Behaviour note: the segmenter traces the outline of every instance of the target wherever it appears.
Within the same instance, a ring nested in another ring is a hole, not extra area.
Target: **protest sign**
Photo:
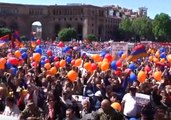
[[[112,54],[113,55],[117,55],[119,51],[123,51],[123,53],[127,54],[128,52],[128,43],[126,42],[113,42],[112,45],[112,52],[111,50]]]
[[[136,100],[138,104],[138,105],[142,106],[148,104],[150,101],[150,96],[145,94],[137,93],[136,94]]]

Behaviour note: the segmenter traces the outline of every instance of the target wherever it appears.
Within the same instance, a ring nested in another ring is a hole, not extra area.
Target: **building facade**
[[[99,40],[115,39],[115,34],[118,28],[120,22],[123,17],[128,16],[132,16],[136,17],[138,16],[138,12],[133,12],[129,11],[125,12],[122,8],[118,8],[114,6],[107,6],[101,7],[89,5],[81,4],[56,5],[52,5],[48,6],[44,5],[32,5],[18,4],[0,3],[0,27],[7,27],[13,30],[19,30],[20,34],[23,35],[27,36],[29,39],[32,29],[32,24],[33,22],[38,21],[42,24],[42,37],[45,41],[45,39],[57,36],[57,33],[63,28],[67,27],[71,27],[75,28],[78,34],[79,39],[83,39],[87,34],[95,34]]]

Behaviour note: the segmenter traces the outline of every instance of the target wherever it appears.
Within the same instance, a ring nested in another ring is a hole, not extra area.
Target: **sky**
[[[127,8],[132,9],[135,11],[137,11],[139,7],[144,7],[148,8],[148,12],[147,10],[148,15],[150,18],[154,18],[156,14],[158,14],[162,12],[169,14],[171,17],[171,0],[0,0],[0,2],[11,3],[27,4],[44,5],[56,5],[54,4],[61,5],[65,5],[69,3],[82,3],[94,5],[98,6],[111,5],[119,5],[119,6]]]

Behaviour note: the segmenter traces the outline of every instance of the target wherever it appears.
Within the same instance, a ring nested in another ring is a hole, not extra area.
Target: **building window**
[[[94,25],[95,24],[92,24],[92,28]]]
[[[81,22],[83,19],[84,18],[80,18]]]
[[[62,18],[58,18],[58,21],[62,20],[60,19]]]
[[[75,21],[77,21],[77,18],[75,18]]]
[[[66,21],[66,18],[64,18],[64,21]]]
[[[72,18],[70,18],[70,21],[72,21]]]
[[[92,28],[92,33],[93,35],[94,31]]]

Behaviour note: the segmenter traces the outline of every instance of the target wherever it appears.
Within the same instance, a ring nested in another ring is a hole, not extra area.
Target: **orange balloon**
[[[101,66],[102,62],[98,62],[98,67],[101,68]]]
[[[127,56],[124,52],[124,55],[123,53],[121,57],[123,60],[126,59]]]
[[[160,81],[162,78],[162,72],[160,71],[156,71],[153,76],[155,80]]]
[[[5,65],[4,64],[0,64],[0,70],[4,70],[5,69]]]
[[[75,67],[76,65],[77,67],[81,65],[82,61],[82,59],[76,59],[75,63]]]
[[[104,58],[103,61],[104,62],[109,62],[108,59]]]
[[[0,64],[1,64],[5,65],[6,63],[6,59],[4,58],[0,58]]]
[[[61,68],[65,67],[66,63],[66,61],[65,60],[61,60],[60,63],[60,67],[63,67]]]
[[[55,75],[57,72],[57,71],[56,67],[52,67],[50,70],[51,74]]]
[[[154,64],[155,63],[159,62],[159,59],[155,57],[153,59]]]
[[[160,61],[161,63],[165,63],[165,59],[163,57]]]
[[[158,59],[160,56],[160,54],[158,50],[155,55]]]
[[[167,57],[168,62],[171,63],[171,55],[170,53]]]
[[[116,102],[115,102],[111,104],[111,107],[116,110],[120,112],[121,112],[121,107],[120,103]]]
[[[73,70],[72,70],[68,72],[67,76],[71,82],[74,82],[77,78],[77,73]]]
[[[16,50],[14,54],[15,56],[19,58],[20,56],[21,58],[21,52],[18,50]]]
[[[102,72],[103,71],[107,71],[109,68],[109,63],[107,62],[102,62],[101,67]]]
[[[146,77],[146,75],[144,71],[141,71],[139,72],[137,77],[139,82],[142,83],[145,81]]]
[[[91,63],[90,62],[86,62],[84,65],[84,68],[88,71],[90,71],[91,67]]]
[[[96,54],[92,56],[93,60],[96,62],[100,62],[101,60],[101,56],[98,54]]]
[[[38,53],[33,53],[33,60],[37,62],[40,62],[41,58],[41,55]]]
[[[153,61],[153,56],[149,56],[149,61]]]
[[[52,67],[51,66],[50,63],[47,63],[43,66],[48,70]]]

